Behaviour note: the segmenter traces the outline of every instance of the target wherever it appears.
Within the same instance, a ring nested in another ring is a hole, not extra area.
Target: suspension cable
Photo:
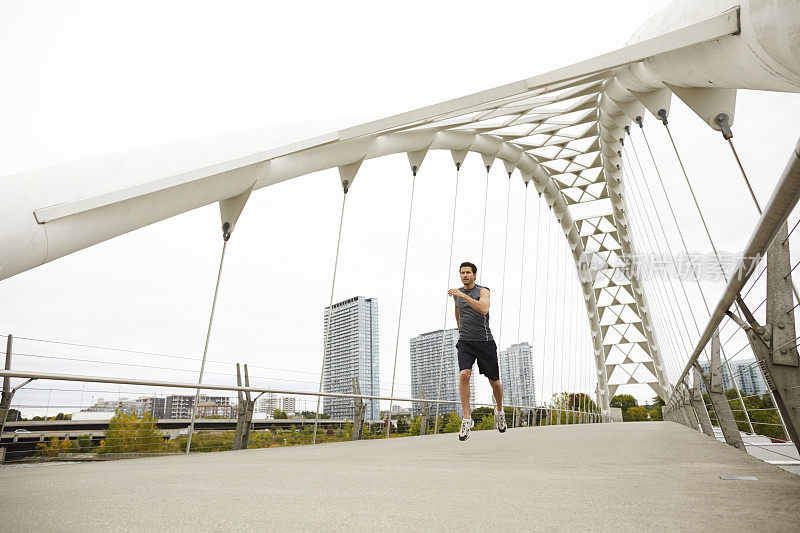
[[[564,379],[565,361],[564,363],[565,355],[566,341],[565,337],[566,329],[564,321],[561,321],[560,363],[559,388],[563,390],[565,386]],[[568,267],[567,257],[562,247],[562,253],[560,254],[564,259],[562,267],[564,280],[565,289],[569,283],[567,279]],[[562,314],[566,317],[567,309],[567,305],[569,302],[569,297],[564,301],[562,303]],[[558,224],[559,233],[563,233],[563,226],[561,226],[561,222],[559,219]],[[565,243],[565,239],[558,238],[558,242],[563,246]],[[564,293],[568,294],[567,290],[564,290]],[[567,395],[567,405],[569,398]],[[567,422],[568,420],[568,413],[567,415]]]
[[[201,389],[199,387],[202,383],[211,333],[223,266],[227,244],[230,237],[230,227],[226,221],[227,227],[223,225],[223,243],[218,272],[209,320],[198,382],[198,387],[192,409],[190,425],[187,431],[187,441],[186,454],[190,454],[192,435],[193,433]]]
[[[644,128],[640,120],[640,130],[644,139],[665,198],[667,202],[674,223],[677,230],[683,247],[688,259],[689,254],[685,239],[667,191]],[[689,264],[695,279],[696,284],[705,308],[709,316],[712,314],[693,264],[689,258]],[[700,334],[699,325],[695,316],[684,285],[682,277],[679,281],[697,331],[698,335]],[[652,203],[660,224],[661,223],[649,185],[645,182]],[[722,266],[718,255],[714,253],[723,278],[727,281],[727,277]],[[669,245],[662,224],[661,229],[668,247]],[[726,360],[727,365],[727,356],[725,356]]]
[[[438,434],[438,429],[440,404],[441,384],[443,368],[446,339],[446,323],[449,299],[449,295],[446,295],[443,315],[442,336],[439,373],[437,385],[437,402],[435,420],[434,434]],[[449,253],[449,259],[446,282],[446,285],[449,289],[453,257],[453,251],[457,205],[458,191],[461,163],[456,163],[456,175],[453,206],[453,212],[451,226],[451,233]]]
[[[523,352],[520,340],[520,333],[522,320],[523,288],[524,278],[525,256],[527,225],[528,188],[529,182],[524,181],[525,191],[523,203],[523,228],[522,237],[519,292],[518,319],[516,337],[517,350],[516,354],[517,376],[516,383],[519,385],[514,389],[521,389],[526,382],[523,370],[524,366],[522,362]],[[520,405],[521,392],[518,392],[514,404]],[[516,423],[517,411],[515,407],[514,412],[514,419]],[[528,395],[528,403],[532,403],[532,399]]]
[[[556,388],[555,387],[555,364],[556,344],[558,335],[559,323],[556,317],[558,317],[558,304],[561,299],[557,298],[554,305],[554,312],[552,316],[556,319],[554,326],[553,343],[552,341],[553,349],[551,367],[551,399],[555,393]],[[561,258],[558,247],[559,243],[557,235],[554,244],[556,249],[555,254],[555,262],[556,282],[554,287],[554,291],[559,291],[559,282],[561,271]]]
[[[683,294],[698,335],[700,334],[699,325],[695,316],[689,299],[678,270],[674,254],[668,239],[651,191],[638,156],[638,152],[632,138],[632,136],[629,132],[629,137],[633,151],[640,169],[643,183],[653,206],[654,213],[665,242],[672,264],[679,279],[679,284],[683,290]],[[682,307],[678,302],[678,298],[674,288],[674,284],[669,277],[671,291],[680,312],[682,321],[687,334],[687,338],[691,340],[691,335],[688,329]],[[642,199],[642,207],[645,211],[647,217],[648,223],[652,224],[650,221],[649,214],[644,204],[644,197],[635,182],[634,186]],[[653,230],[654,241],[660,253],[663,253],[658,243],[658,239]],[[656,171],[660,178],[660,174],[656,166]]]
[[[632,179],[629,180],[634,187],[633,188],[639,195],[640,200],[639,201],[641,210],[638,215],[640,220],[644,219],[647,223],[653,236],[654,241],[651,241],[649,236],[646,231],[643,232],[647,240],[650,244],[651,250],[655,251],[657,249],[659,254],[663,258],[664,254],[657,242],[658,240],[655,233],[654,227],[650,218],[648,211],[645,206],[643,198],[638,188],[635,181]],[[687,353],[691,351],[686,344],[686,339],[681,334],[676,333],[684,345],[684,349]],[[681,311],[679,314],[687,335],[690,336],[688,328],[686,324],[685,317]],[[671,278],[668,278],[673,295],[679,310],[681,309],[678,303],[676,294],[673,287]],[[630,169],[630,159],[628,158],[627,149],[623,152]],[[643,176],[643,171],[640,163],[639,165],[640,171]],[[632,169],[629,176],[633,177],[634,173]],[[641,217],[641,211],[644,211],[645,217]],[[666,287],[667,283],[662,280],[662,284]],[[634,155],[637,155],[635,149],[634,147]],[[630,204],[635,208],[635,203]],[[655,246],[653,246],[653,242],[656,242]]]
[[[412,179],[406,239],[404,253],[403,271],[401,284],[399,310],[396,331],[396,340],[395,344],[391,390],[390,398],[394,396],[394,392],[396,372],[396,368],[399,346],[399,339],[403,308],[408,255],[414,202],[415,184],[417,173],[417,166],[412,166]],[[386,429],[386,435],[388,439],[391,423],[391,416],[393,400],[390,400],[388,413],[388,421]]]
[[[525,265],[525,258],[527,226],[528,186],[528,182],[525,182],[525,187],[523,215],[522,251],[521,254],[520,279],[519,288],[519,298],[518,321],[516,337],[516,344],[520,343],[521,320],[523,297],[524,269]]]
[[[329,349],[329,341],[331,326],[334,318],[333,301],[338,265],[343,225],[348,188],[347,181],[343,188],[343,193],[338,231],[337,242],[331,286],[329,304],[327,311],[327,319],[324,342],[322,368],[320,374],[319,387],[318,392],[322,393],[324,375],[327,356]],[[319,416],[319,412],[321,396],[318,395],[315,415],[314,432],[311,443],[315,445],[318,426]]]
[[[630,206],[631,208],[631,215],[636,215],[630,218],[632,224],[637,223],[641,229],[641,234],[650,242],[650,239],[644,225],[644,217],[642,217],[636,202],[632,201],[635,199],[633,195],[627,195],[631,200]],[[678,354],[681,350],[676,347],[676,338],[684,342],[684,350],[687,350],[683,337],[676,333],[675,326],[673,326],[671,321],[667,320],[666,321],[662,320],[662,323],[665,322],[671,327],[665,328],[665,332],[668,328],[672,332],[672,336],[667,335],[673,346],[672,355],[672,359],[678,360]],[[653,284],[656,289],[660,292],[662,301],[663,300],[668,300],[665,288],[660,288],[658,284],[654,280]],[[623,173],[626,178],[623,183],[627,183],[627,177],[632,177],[632,170],[630,174],[625,171],[625,169],[630,167],[630,162],[626,151],[624,154],[628,163],[627,167],[622,167]],[[670,317],[674,318],[670,313],[663,312],[661,317]],[[670,361],[674,367],[679,368],[680,364],[674,361]],[[627,187],[623,186],[626,196],[627,194]],[[661,300],[656,299],[656,304],[660,304]],[[634,232],[631,232],[632,239],[635,238]],[[637,237],[642,245],[641,237]],[[663,280],[661,285],[665,285]],[[655,318],[656,315],[650,315]],[[651,249],[653,248],[651,243]]]
[[[508,184],[506,210],[506,215],[504,233],[503,264],[501,283],[502,283],[500,295],[501,299],[500,306],[500,314],[497,341],[497,345],[501,347],[502,340],[503,324],[505,301],[505,285],[507,258],[508,225],[510,207],[511,185],[511,179],[512,173],[508,171]]]
[[[478,267],[478,273],[483,271],[483,265],[485,245],[486,225],[488,201],[489,179],[491,165],[486,165],[486,181],[484,195],[484,205],[482,223],[482,233],[481,248],[480,261]]]
[[[703,223],[705,230],[721,272],[723,279],[727,282],[727,276],[722,265],[718,252],[712,238],[691,184],[668,125],[665,123],[670,140],[681,167],[683,174],[692,196],[697,210]],[[734,154],[745,181],[758,210],[761,215],[761,209],[755,196],[730,138],[728,138],[729,143]],[[741,404],[745,412],[748,425],[753,433],[753,426],[751,421],[749,415],[744,407],[744,403],[737,383],[734,380],[734,386]],[[697,283],[707,312],[710,317],[711,313],[698,279]],[[726,366],[730,373],[730,365],[729,360],[722,346],[721,351]],[[678,224],[677,219],[674,220],[683,241],[682,233]],[[740,316],[738,305],[736,305],[736,313]],[[650,149],[651,156],[655,166],[655,160]],[[642,127],[641,129],[647,143],[647,139]],[[688,255],[688,251],[684,241],[684,247]],[[650,147],[648,142],[648,150]],[[662,188],[664,186],[662,181]],[[673,211],[673,217],[675,216]]]
[[[548,216],[545,230],[547,234],[546,258],[547,262],[547,266],[545,269],[545,297],[544,308],[545,310],[549,309],[548,302],[549,304],[550,281],[549,279],[551,270],[550,266],[553,256],[551,253],[550,245],[551,237],[551,217]],[[545,397],[544,395],[545,373],[546,373],[545,362],[547,358],[547,324],[545,324],[542,333],[542,371],[541,376],[543,401]],[[552,209],[548,203],[548,210]],[[547,319],[547,313],[544,318]]]
[[[535,272],[533,280],[533,301],[532,324],[531,339],[532,365],[535,360],[534,357],[535,352],[536,330],[537,300],[537,287],[538,283],[539,261],[540,232],[541,222],[541,193],[538,193],[537,202],[537,228],[535,246],[536,255],[535,262]],[[536,375],[533,376],[534,385],[534,391],[535,391]],[[540,374],[539,379],[543,387],[542,377]],[[535,365],[533,365],[534,372],[535,374]],[[535,400],[535,392],[534,393]]]
[[[738,154],[733,143],[732,138],[728,137],[727,140],[746,185],[749,192],[759,214],[760,215],[762,214],[762,210],[760,205],[757,199],[748,177],[744,169]]]

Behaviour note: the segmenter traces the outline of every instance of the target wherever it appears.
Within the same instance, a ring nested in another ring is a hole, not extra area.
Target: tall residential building
[[[255,407],[255,412],[265,413],[271,416],[275,410],[280,410],[288,414],[296,412],[296,401],[294,397],[286,396],[278,396],[270,392],[258,401]]]
[[[531,346],[526,342],[509,346],[506,350],[499,352],[499,363],[501,380],[503,387],[503,403],[510,405],[535,405],[535,388],[533,360]]]
[[[214,418],[218,417],[224,419],[235,419],[238,415],[237,408],[235,405],[225,404],[220,404],[213,401],[200,401],[198,404],[197,417],[201,419],[204,418]]]
[[[765,382],[759,366],[754,359],[739,361],[730,361],[729,363],[737,385],[743,396],[758,395],[766,394],[767,390]],[[723,387],[726,391],[735,387],[733,381],[726,365],[723,361],[721,368],[723,381]],[[708,375],[710,367],[709,362],[702,363],[703,372]],[[706,391],[704,382],[701,382],[701,389],[704,393]]]
[[[125,414],[136,414],[136,401],[123,397],[116,400],[107,401],[100,397],[95,404],[83,410],[85,412],[119,412]]]
[[[323,327],[323,340],[327,330],[329,318],[331,320],[329,337],[325,349],[325,361],[323,378],[324,392],[353,393],[353,378],[357,376],[361,395],[379,395],[379,348],[378,299],[358,296],[333,305],[332,320],[330,308],[325,308]],[[334,419],[352,419],[354,415],[354,399],[324,397],[322,411]],[[379,420],[380,416],[379,400],[368,400],[365,415],[365,420]]]
[[[458,330],[453,328],[448,330],[438,330],[422,334],[410,340],[411,397],[418,397],[420,384],[423,389],[423,398],[437,400],[437,390],[441,373],[441,382],[438,398],[442,400],[460,401],[458,388],[459,374],[456,346],[458,339]],[[463,417],[462,408],[453,404],[439,404],[439,416],[456,410]],[[474,383],[477,367],[474,367],[470,382],[470,401],[474,404]],[[417,416],[421,414],[421,402],[412,402],[412,415]],[[435,416],[437,407],[435,403],[430,403],[430,416]],[[444,337],[444,355],[442,360],[442,349]]]
[[[195,395],[170,395],[165,398],[164,418],[171,419],[190,419],[194,403]],[[203,395],[199,395],[199,403],[213,402],[218,405],[230,405],[230,399],[226,397],[214,397]]]
[[[156,419],[161,419],[165,418],[165,398],[161,397],[140,397],[135,402],[135,413],[137,417],[142,418],[146,412]]]

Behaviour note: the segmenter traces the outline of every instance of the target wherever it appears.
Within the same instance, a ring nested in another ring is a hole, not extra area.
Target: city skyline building
[[[458,388],[459,374],[456,345],[458,338],[458,329],[441,330],[441,329],[418,335],[410,340],[410,355],[411,389],[412,397],[418,397],[420,384],[423,389],[423,398],[436,400],[441,368],[441,387],[437,398],[441,400],[460,401]],[[449,404],[438,404],[439,416],[456,411],[463,417],[461,405]],[[470,379],[470,403],[475,404],[475,369]],[[421,402],[412,402],[412,416],[417,416],[421,414]],[[430,403],[430,415],[435,416],[437,408],[435,403]],[[442,362],[442,344],[444,336],[444,358]]]
[[[149,413],[152,418],[161,419],[165,418],[165,407],[166,399],[163,397],[140,397],[134,402],[135,410],[135,414],[138,418],[142,418],[145,413]]]
[[[165,405],[164,410],[165,414],[164,418],[169,419],[190,419],[192,410],[194,405],[195,395],[170,395],[165,398]],[[212,402],[218,405],[230,405],[230,399],[226,397],[216,397],[201,395],[200,394],[198,408],[201,403]]]
[[[135,400],[130,400],[126,397],[121,397],[116,400],[106,400],[100,396],[94,404],[87,408],[80,411],[85,412],[114,412],[118,411],[124,414],[135,414],[137,409],[136,402]]]
[[[212,418],[233,419],[237,418],[237,408],[235,405],[227,404],[221,404],[214,401],[201,401],[198,403],[197,416],[199,419],[206,418]]]
[[[361,395],[379,395],[379,340],[378,299],[357,296],[334,304],[324,309],[323,334],[323,342],[330,322],[330,329],[324,353],[325,360],[323,376],[323,388],[324,392],[353,393],[353,378],[357,376]],[[323,401],[323,412],[334,419],[352,419],[354,415],[354,401],[350,398],[338,398],[324,397]],[[376,400],[367,400],[365,420],[380,420],[380,402]]]
[[[735,380],[742,396],[762,395],[767,393],[767,387],[759,366],[754,359],[738,361],[729,361],[730,368],[734,375]],[[723,362],[721,366],[721,370],[723,382],[723,387],[726,391],[734,388],[734,383],[728,370],[728,366]],[[710,371],[710,365],[707,361],[701,364],[703,371],[707,376]],[[701,382],[701,391],[706,392],[705,382]]]
[[[503,405],[535,405],[536,400],[533,359],[531,346],[526,342],[513,344],[504,350],[499,352],[499,362],[501,382],[503,386]]]
[[[255,408],[255,412],[264,413],[271,416],[275,410],[280,410],[288,414],[294,414],[296,411],[296,398],[289,396],[278,396],[273,393],[268,393],[258,401]]]

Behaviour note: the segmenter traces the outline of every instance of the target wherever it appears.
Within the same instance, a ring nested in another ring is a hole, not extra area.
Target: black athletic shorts
[[[471,370],[477,358],[479,372],[489,379],[495,381],[500,379],[497,352],[497,347],[494,340],[484,341],[479,341],[459,340],[456,345],[459,365],[459,370]]]

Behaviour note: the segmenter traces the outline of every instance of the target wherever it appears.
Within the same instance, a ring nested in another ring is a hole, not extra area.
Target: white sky
[[[0,176],[70,160],[208,134],[270,126],[327,131],[515,81],[621,47],[630,34],[666,1],[506,2],[503,9],[486,2],[405,2],[398,7],[374,2],[329,3],[197,2],[97,2],[0,2],[0,62],[7,82],[0,85]],[[197,379],[221,244],[218,211],[214,204],[129,234],[0,282],[0,333],[176,355],[194,359],[173,359],[18,340],[15,352],[173,368],[181,371],[15,356],[14,368],[185,381]],[[209,354],[211,361],[251,363],[254,385],[316,390],[322,355],[322,310],[328,301],[340,201],[338,175],[333,169],[255,192],[230,242]],[[492,327],[497,337],[503,316],[502,347],[519,340],[531,341],[534,285],[539,295],[535,342],[538,398],[557,390],[594,390],[587,334],[572,267],[555,279],[556,249],[565,254],[564,242],[552,240],[553,254],[539,256],[540,275],[534,284],[535,197],[530,197],[522,309],[519,304],[523,186],[517,174],[513,179],[504,307],[501,301],[506,180],[500,164],[491,169],[487,246],[481,282],[493,289]],[[380,299],[381,386],[388,392],[393,360],[410,178],[404,155],[365,162],[349,195],[335,300],[360,294]],[[396,394],[408,395],[408,338],[442,327],[454,171],[449,153],[429,153],[418,179],[404,315],[400,335]],[[720,250],[737,252],[744,244],[757,217],[722,138],[674,99],[671,124]],[[734,137],[759,198],[764,204],[797,138],[798,95],[740,92]],[[462,173],[454,261],[478,260],[484,173],[478,157],[471,154]],[[666,180],[676,192],[673,202],[692,250],[709,250],[661,126],[648,116],[647,130]],[[138,396],[139,389],[97,386],[82,394],[56,391],[50,395],[51,414],[97,397]],[[231,383],[232,365],[212,363],[205,382]],[[50,393],[34,389],[18,393],[14,403],[44,406]],[[709,302],[714,306],[722,283],[707,284]],[[664,219],[675,251],[681,247],[668,217]],[[541,250],[551,221],[542,214]],[[488,401],[488,389],[481,379],[477,401]],[[707,316],[692,298],[701,328]],[[653,397],[649,390],[635,389],[640,401]],[[652,301],[660,287],[647,284]],[[662,339],[670,333],[657,323]]]

